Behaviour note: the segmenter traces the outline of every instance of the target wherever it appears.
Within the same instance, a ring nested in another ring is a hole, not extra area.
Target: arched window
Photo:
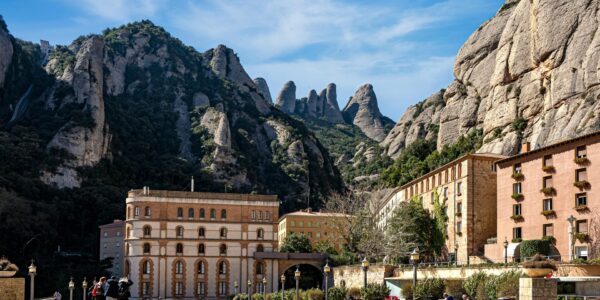
[[[199,244],[198,247],[198,254],[203,254],[201,255],[205,254],[205,245],[203,244]]]
[[[175,266],[175,270],[176,274],[183,274],[183,262],[181,261],[177,261]]]
[[[211,209],[210,212],[210,217],[211,219],[215,219],[216,217],[216,209]]]
[[[200,213],[199,217],[202,219],[206,218],[205,217],[205,209],[203,208],[200,209]]]
[[[181,238],[183,237],[184,233],[184,228],[182,226],[178,226],[177,228],[176,226],[176,237]]]
[[[221,228],[220,231],[220,237],[222,238],[226,238],[227,236],[227,229],[225,228]]]
[[[180,243],[179,242],[176,246],[176,253],[178,254],[182,254],[183,252],[183,245]]]
[[[221,261],[218,266],[219,274],[227,274],[228,270],[227,267],[227,263],[225,261]]]
[[[194,218],[194,210],[193,208],[189,208],[188,211],[188,218]]]
[[[145,254],[149,254],[150,252],[150,244],[148,243],[144,243],[143,248],[143,253]]]
[[[257,238],[261,239],[264,238],[264,230],[261,228],[260,227],[257,231]]]
[[[226,219],[227,217],[227,213],[225,209],[222,209],[221,212],[221,219]]]
[[[261,275],[264,274],[264,266],[261,262],[257,262],[256,267],[256,273],[257,275]]]
[[[204,227],[200,227],[198,231],[198,236],[201,237],[205,237],[205,229]]]
[[[204,262],[200,261],[198,264],[198,274],[205,274],[205,267]]]
[[[147,225],[143,227],[143,233],[144,237],[148,237],[151,236],[151,227],[148,225]]]
[[[143,262],[142,269],[143,274],[150,274],[151,267],[150,260],[147,260]]]
[[[220,255],[226,255],[227,253],[227,246],[225,244],[221,244],[219,248]]]
[[[151,215],[151,208],[147,206],[146,206],[144,210],[144,216],[146,217],[150,217]]]
[[[256,252],[264,252],[264,248],[262,244],[259,244],[257,247]]]
[[[177,211],[177,217],[179,218],[183,218],[183,208],[178,208]]]
[[[134,209],[134,216],[137,217],[140,215],[140,207],[136,206]]]

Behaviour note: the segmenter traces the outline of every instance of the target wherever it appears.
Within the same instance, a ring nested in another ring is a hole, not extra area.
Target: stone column
[[[519,300],[534,300],[557,299],[557,279],[535,278],[520,278],[519,283]]]

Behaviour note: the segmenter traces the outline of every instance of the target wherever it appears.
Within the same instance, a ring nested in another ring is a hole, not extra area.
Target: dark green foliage
[[[344,287],[340,286],[336,286],[328,289],[328,299],[333,300],[344,300],[346,299],[347,289]]]
[[[441,200],[438,193],[436,188],[434,191],[434,206],[432,214],[433,221],[432,235],[432,239],[431,237],[433,251],[435,256],[442,256],[446,241],[446,229],[448,221],[448,217],[445,211],[445,200]]]
[[[313,251],[311,246],[310,241],[304,234],[290,233],[292,234],[287,235],[284,240],[280,248],[280,252],[292,252],[309,253]]]
[[[522,273],[515,271],[507,271],[497,275],[487,275],[481,272],[474,274],[466,279],[463,285],[464,289],[469,296],[485,300],[494,300],[500,297],[514,297],[518,296],[519,278],[522,277]]]
[[[361,299],[364,300],[382,300],[389,296],[390,290],[385,284],[379,284],[369,283],[366,287],[361,289]]]
[[[384,171],[381,178],[383,184],[389,186],[400,186],[428,172],[446,164],[463,155],[474,152],[482,146],[483,130],[474,130],[467,135],[462,137],[454,144],[444,146],[442,150],[438,152],[436,149],[436,142],[432,140],[428,140],[420,139],[412,143],[405,148],[391,166]]]
[[[386,235],[386,253],[388,257],[394,261],[402,261],[407,262],[407,258],[408,254],[418,247],[422,257],[432,257],[434,252],[433,245],[433,231],[435,224],[431,218],[429,212],[425,210],[417,199],[401,203],[395,210],[391,219],[388,223]]]
[[[513,120],[513,121],[511,124],[512,129],[518,133],[521,135],[526,128],[528,123],[526,119],[520,116]]]
[[[444,281],[439,278],[426,278],[424,279],[420,279],[413,290],[414,297],[417,299],[441,299],[445,289]]]
[[[550,242],[547,240],[523,240],[519,246],[520,250],[520,255],[521,259],[529,259],[533,257],[537,254],[548,255],[550,251]]]

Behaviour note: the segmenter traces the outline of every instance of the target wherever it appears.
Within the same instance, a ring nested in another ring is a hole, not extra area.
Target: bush
[[[301,296],[300,298],[303,300],[322,300],[324,299],[324,295],[322,290],[314,288],[311,288],[311,289],[304,291],[302,291]]]
[[[445,290],[445,292],[449,294],[450,295],[454,296],[455,299],[459,299],[460,296],[466,292],[463,287],[464,282],[461,280],[444,280]]]
[[[363,300],[382,300],[389,296],[390,290],[385,284],[377,284],[369,283],[365,289],[364,287],[361,291],[361,295]]]
[[[329,289],[328,290],[328,299],[331,300],[342,300],[346,299],[347,289],[344,287],[333,287]]]
[[[550,260],[545,258],[541,255],[540,254],[536,254],[532,259],[523,263],[523,267],[525,268],[546,269],[552,269],[556,271],[558,269],[557,268],[553,261]]]
[[[504,272],[497,276],[488,276],[485,285],[485,296],[489,299],[496,299],[500,297],[517,297],[519,293],[519,279],[522,275],[521,272],[511,271],[507,271],[509,272]]]
[[[533,257],[537,254],[548,255],[550,251],[550,242],[547,240],[526,240],[520,243],[520,256],[522,260]]]
[[[351,297],[355,299],[360,299],[361,295],[361,289],[357,287],[352,287],[348,289],[346,295],[347,297]]]
[[[262,294],[260,294],[256,293],[258,294],[253,294],[252,296],[252,300],[265,300]]]
[[[406,299],[413,299],[413,291],[412,284],[408,283],[407,283],[402,286],[402,296]]]
[[[438,299],[442,296],[445,289],[444,283],[442,279],[436,278],[426,278],[426,279],[418,281],[413,291],[415,298],[426,299]]]
[[[486,273],[479,272],[470,276],[464,281],[463,286],[464,291],[471,297],[475,297],[480,289],[480,287],[484,287],[487,277]]]

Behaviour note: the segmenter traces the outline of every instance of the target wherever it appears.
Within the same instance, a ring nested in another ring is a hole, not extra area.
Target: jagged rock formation
[[[412,117],[415,107],[410,107],[396,127],[384,141],[381,146],[395,145],[387,150],[389,155],[395,156],[403,145],[408,144],[407,137],[415,135],[401,132],[420,132],[419,136],[433,137],[437,130],[437,148],[457,141],[459,137],[477,127],[484,130],[484,146],[478,151],[508,154],[516,154],[522,142],[529,142],[536,148],[591,132],[600,129],[600,76],[597,71],[600,59],[600,36],[598,16],[600,2],[585,0],[528,1],[508,0],[493,18],[480,26],[465,43],[457,55],[454,70],[455,80],[443,94],[444,104],[430,109],[434,116],[439,111],[439,119],[434,118],[422,124]]]
[[[258,93],[262,95],[265,99],[267,101],[271,104],[273,103],[270,91],[267,83],[265,79],[261,77],[260,77],[253,79],[254,84],[256,85],[258,89]]]
[[[317,95],[316,90],[310,90],[308,96],[295,101],[294,109],[293,113],[306,118],[315,118],[324,120],[331,123],[340,123],[344,122],[337,100],[336,84],[331,83]],[[286,87],[284,86],[282,92]]]
[[[386,126],[393,126],[393,121],[383,116],[379,110],[375,93],[371,84],[365,84],[358,89],[355,94],[346,105],[343,111],[343,115],[346,122],[356,125],[370,138],[380,143],[386,136]]]
[[[0,15],[0,88],[4,87],[4,83],[7,70],[11,62],[13,54],[13,46],[5,24],[3,19]]]
[[[293,81],[289,81],[284,84],[282,89],[278,95],[276,101],[276,106],[280,108],[283,111],[287,113],[294,113],[295,109],[296,99],[296,87]]]
[[[33,87],[32,106],[16,129],[33,134],[40,143],[43,163],[37,163],[41,181],[58,188],[75,188],[92,184],[126,185],[126,189],[152,181],[166,187],[182,186],[181,177],[194,175],[201,186],[200,190],[250,192],[279,194],[282,198],[284,211],[305,206],[296,199],[315,198],[311,202],[316,208],[327,193],[344,190],[343,182],[327,151],[303,124],[273,108],[266,83],[263,79],[251,80],[233,50],[221,45],[199,54],[147,20],[105,31],[102,35],[80,37],[67,47],[58,45],[52,52],[44,69],[37,65],[38,75],[27,77]],[[0,99],[0,122],[5,123],[17,96],[25,91],[21,85],[18,91],[4,89]],[[12,126],[0,129],[0,138],[11,134]],[[36,52],[25,58],[36,63]],[[3,43],[0,29],[0,49],[9,50]],[[19,73],[9,73],[11,80],[21,77]],[[295,104],[295,93],[291,91],[291,105]],[[11,69],[20,70],[30,67],[21,65]]]

